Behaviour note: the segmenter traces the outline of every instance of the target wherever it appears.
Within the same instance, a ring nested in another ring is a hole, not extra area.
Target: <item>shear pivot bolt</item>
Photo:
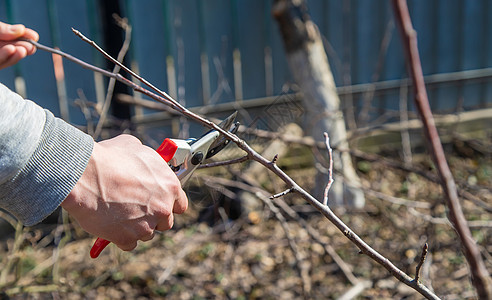
[[[204,156],[202,152],[197,152],[194,154],[193,155],[191,159],[191,162],[193,165],[197,165],[201,163],[203,159]]]

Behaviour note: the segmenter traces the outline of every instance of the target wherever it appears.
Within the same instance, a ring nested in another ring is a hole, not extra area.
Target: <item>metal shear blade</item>
[[[214,142],[211,144],[206,156],[206,158],[209,158],[213,156],[219,152],[226,146],[229,144],[230,140],[226,139],[226,137],[222,134],[220,134],[220,136],[216,138]],[[237,111],[236,111],[228,117],[221,122],[218,126],[223,129],[232,133],[236,133],[239,127],[239,123],[235,121],[237,115]]]
[[[201,137],[191,142],[177,139],[171,139],[176,149],[174,155],[169,161],[170,166],[178,177],[181,183],[184,184],[190,178],[192,174],[205,159],[213,156],[225,147],[230,142],[225,137],[216,130],[210,130]],[[237,114],[237,111],[219,124],[220,127],[231,132],[237,132],[238,123],[234,125],[234,121]]]

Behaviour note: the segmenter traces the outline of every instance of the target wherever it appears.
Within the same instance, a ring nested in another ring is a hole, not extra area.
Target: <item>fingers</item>
[[[188,199],[185,192],[184,192],[182,188],[179,188],[177,192],[178,194],[173,207],[173,213],[181,214],[185,212],[187,210],[188,206]]]
[[[162,218],[160,219],[155,229],[159,231],[166,231],[172,228],[174,224],[174,216],[172,213],[167,216],[168,217]]]
[[[36,41],[40,40],[39,39],[39,34],[35,31],[31,29],[27,28],[26,29],[23,36],[24,38],[29,39]]]
[[[140,240],[145,242],[153,239],[155,235],[155,227],[147,222],[142,220],[139,224],[135,226],[129,231],[125,234],[117,237],[113,236],[111,241],[118,247],[124,251],[130,251],[134,249],[137,245],[137,241]]]
[[[20,38],[25,38],[37,41],[39,37],[38,33],[31,29],[27,29],[23,24],[12,25],[0,22],[0,69],[8,67],[16,63],[20,60],[28,55],[34,54],[36,50],[35,46],[27,42],[15,41],[13,40]]]
[[[35,31],[31,29],[25,27],[24,25],[20,24],[12,25],[1,22],[0,23],[0,40],[7,41],[16,40],[14,39],[20,38],[33,39],[31,40],[38,41],[39,39],[39,34]]]
[[[6,45],[2,47],[0,44],[0,63],[3,63],[7,61],[17,50],[15,46],[13,45]]]
[[[36,47],[30,43],[29,42],[21,41],[4,41],[0,40],[0,48],[11,46],[21,49],[22,48],[26,51],[27,55],[30,55],[36,52]]]
[[[7,41],[16,39],[24,35],[24,34],[26,30],[25,26],[21,24],[13,25],[8,24],[1,22],[0,23],[0,40],[4,40]]]
[[[8,67],[13,65],[23,58],[27,56],[28,54],[26,53],[28,53],[26,49],[22,47],[17,47],[13,45],[6,45],[2,47],[0,47],[0,69]]]
[[[145,242],[148,241],[152,240],[153,239],[155,235],[155,231],[152,231],[151,233],[147,235],[140,238],[140,240]]]

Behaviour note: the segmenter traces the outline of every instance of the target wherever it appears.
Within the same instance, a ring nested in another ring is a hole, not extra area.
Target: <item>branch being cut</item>
[[[241,149],[246,152],[249,158],[259,163],[279,177],[286,185],[314,207],[326,218],[333,224],[354,244],[365,254],[389,271],[394,277],[418,292],[428,299],[439,299],[435,294],[424,285],[417,281],[415,281],[386,258],[366,243],[350,228],[339,218],[335,214],[329,207],[311,195],[301,187],[272,161],[260,155],[243,140],[236,135],[223,129],[211,121],[203,117],[192,112],[177,102],[164,92],[158,89],[117,61],[109,57],[111,61],[121,66],[121,68],[135,77],[154,91],[154,92],[147,90],[118,74],[109,72],[91,65],[61,51],[50,48],[33,41],[27,40],[40,49],[61,55],[66,58],[79,64],[86,68],[122,82],[132,88],[136,91],[144,94],[155,100],[164,104],[186,116],[196,121],[206,127],[216,130],[233,142]],[[94,42],[84,37],[83,39],[98,49],[101,49]],[[79,32],[74,30],[77,35],[83,37]]]
[[[492,299],[492,281],[483,261],[479,250],[473,238],[461,207],[454,179],[448,165],[430,107],[425,86],[422,68],[419,56],[416,31],[414,30],[406,2],[405,0],[392,0],[396,21],[399,26],[401,33],[403,45],[407,55],[409,72],[413,82],[415,98],[415,103],[420,117],[422,121],[425,133],[433,160],[437,168],[443,190],[446,197],[449,218],[455,229],[463,246],[465,256],[470,267],[472,282],[476,289],[480,299]]]

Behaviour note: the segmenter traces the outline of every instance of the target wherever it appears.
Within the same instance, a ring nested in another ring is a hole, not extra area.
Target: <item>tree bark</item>
[[[288,64],[293,76],[303,95],[304,105],[306,110],[303,130],[317,140],[325,139],[323,133],[327,132],[330,138],[332,146],[337,150],[348,149],[344,117],[340,109],[340,100],[336,92],[336,87],[323,44],[318,28],[311,20],[304,0],[276,0],[273,5],[273,15],[277,21],[283,38]],[[346,205],[359,208],[363,207],[365,202],[364,194],[360,188],[360,180],[354,169],[349,152],[344,151],[334,151],[333,156],[334,168],[337,172],[333,175],[335,180],[330,191],[328,205]],[[322,183],[328,182],[328,176],[320,172],[317,177],[318,188],[314,193],[317,199],[322,199],[324,187]]]
[[[492,300],[492,281],[475,240],[474,240],[461,206],[455,182],[447,161],[434,120],[428,99],[417,43],[417,34],[413,27],[407,4],[405,0],[392,0],[396,22],[398,25],[401,33],[403,45],[406,53],[408,64],[409,74],[413,81],[414,93],[414,101],[422,123],[428,146],[440,178],[442,187],[444,192],[448,209],[448,217],[455,229],[463,247],[464,253],[470,268],[472,282],[476,288],[479,299]]]

